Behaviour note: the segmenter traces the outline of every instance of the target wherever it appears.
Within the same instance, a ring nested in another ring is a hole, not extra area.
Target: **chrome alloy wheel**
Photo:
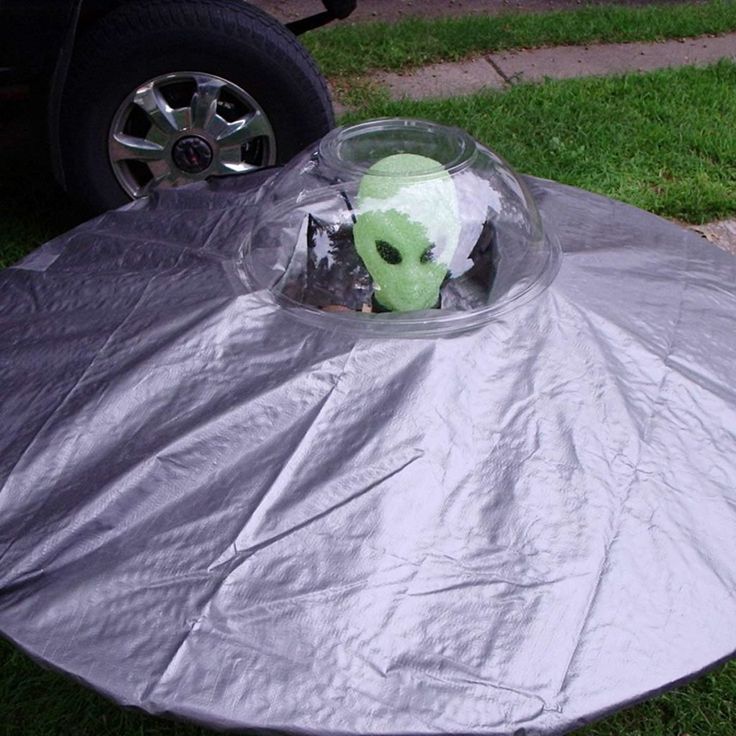
[[[276,163],[276,141],[272,127],[263,110],[250,95],[234,83],[213,75],[196,72],[177,72],[156,77],[143,84],[128,96],[118,109],[113,119],[108,138],[108,154],[116,178],[127,194],[133,198],[145,196],[155,189],[173,187],[203,179],[214,174],[223,175],[240,173]]]

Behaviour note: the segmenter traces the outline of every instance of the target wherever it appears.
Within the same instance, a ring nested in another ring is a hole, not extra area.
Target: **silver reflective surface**
[[[266,290],[248,293],[240,268],[239,235],[252,212],[246,178],[164,192],[147,202],[112,212],[41,248],[18,267],[1,272],[0,521],[0,632],[34,655],[123,703],[216,726],[334,734],[556,734],[686,678],[736,651],[736,396],[733,379],[736,260],[672,224],[619,203],[552,183],[529,180],[543,219],[556,227],[565,250],[561,271],[544,294],[479,330],[444,339],[357,338],[295,320]]]

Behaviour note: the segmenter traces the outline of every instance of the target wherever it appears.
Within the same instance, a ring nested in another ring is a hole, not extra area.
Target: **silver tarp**
[[[0,632],[34,657],[122,703],[220,728],[249,728],[329,734],[551,734],[565,731],[687,678],[736,652],[736,259],[675,225],[617,202],[545,181],[529,180],[545,223],[555,226],[565,252],[559,275],[543,294],[476,331],[443,338],[354,337],[297,320],[266,291],[247,293],[238,251],[258,175],[177,190],[107,214],[43,246],[16,267],[0,272]]]

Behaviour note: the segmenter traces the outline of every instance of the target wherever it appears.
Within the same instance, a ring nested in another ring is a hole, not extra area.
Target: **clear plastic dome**
[[[283,306],[293,308],[298,316],[328,326],[384,334],[430,334],[474,328],[538,293],[548,285],[556,273],[560,249],[553,234],[545,231],[530,191],[504,160],[460,130],[418,120],[382,119],[334,130],[291,162],[263,187],[244,249],[246,272],[254,287],[270,289]]]

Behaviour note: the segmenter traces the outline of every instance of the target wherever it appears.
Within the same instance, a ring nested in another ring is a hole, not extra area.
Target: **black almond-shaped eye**
[[[395,265],[402,262],[402,257],[399,250],[386,241],[378,240],[376,243],[376,247],[379,254],[384,261],[390,264]]]
[[[431,246],[427,247],[420,257],[420,263],[430,263],[433,259],[433,255],[434,245],[429,245]]]

